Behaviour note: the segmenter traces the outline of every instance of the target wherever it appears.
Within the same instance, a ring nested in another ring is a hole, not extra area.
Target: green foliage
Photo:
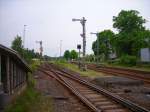
[[[70,50],[66,50],[64,53],[64,57],[66,60],[73,59],[77,59],[78,57],[78,53],[74,50],[68,51]]]
[[[114,50],[114,42],[115,34],[110,30],[105,30],[103,31],[98,33],[98,40],[95,41],[96,42],[93,42],[92,48],[94,52],[95,55],[97,55],[97,45],[98,45],[99,55],[100,55],[104,54],[105,56],[106,61],[108,58],[109,53],[113,52]],[[97,41],[98,41],[99,44],[97,44]]]
[[[66,60],[65,59],[61,59],[56,61],[58,63],[66,63]]]
[[[77,59],[78,58],[78,54],[75,50],[71,50],[70,54],[70,58],[73,59]]]
[[[37,67],[38,68],[40,64],[40,60],[36,59],[38,60],[32,60],[30,66],[30,67],[33,73],[36,69],[37,71]]]
[[[118,56],[120,56],[126,54],[136,56],[138,56],[141,48],[148,47],[149,44],[147,44],[149,43],[144,40],[149,39],[150,39],[150,33],[147,33],[150,31],[145,30],[147,31],[135,31],[131,33],[120,33],[116,35],[115,42],[116,51]]]
[[[142,16],[139,16],[139,12],[135,10],[131,10],[127,11],[123,10],[118,14],[117,18],[115,15],[113,18],[113,23],[114,21],[113,27],[118,29],[120,31],[118,32],[123,32],[128,33],[132,32],[136,30],[143,30],[145,29],[143,25],[146,21]]]
[[[17,99],[14,103],[15,104],[10,105],[6,108],[5,112],[29,112],[29,110],[35,103],[35,101],[36,103],[39,96],[39,93],[32,88],[30,87],[28,87],[23,94],[19,97]]]
[[[119,62],[119,64],[130,66],[135,66],[137,61],[137,60],[136,56],[124,55],[125,56],[121,56]]]
[[[141,47],[142,48],[150,47],[150,30],[147,30],[144,25],[145,22],[146,24],[146,20],[143,17],[138,14],[140,14],[138,11],[134,10],[130,10],[128,11],[122,10],[118,15],[113,17],[113,27],[118,29],[118,33],[116,34],[115,34],[110,30],[105,30],[99,33],[98,36],[98,40],[94,41],[92,47],[95,55],[97,55],[97,43],[99,40],[99,49],[98,47],[100,57],[102,57],[104,54],[105,60],[109,61],[108,60],[109,53],[110,54],[115,52],[118,58],[120,58],[119,64],[124,64],[135,65],[136,63],[136,57],[139,57]],[[117,61],[115,61],[111,63],[117,63]]]
[[[11,104],[6,108],[5,112],[53,112],[52,101],[51,97],[48,97],[44,96],[41,94],[36,90],[32,87],[28,87],[21,96],[19,96],[15,102]]]
[[[70,58],[70,54],[69,50],[66,50],[64,53],[64,58],[67,60],[71,59]]]
[[[114,21],[113,27],[118,29],[120,33],[116,34],[116,37],[114,41],[115,49],[119,57],[125,54],[129,55],[138,56],[141,48],[143,47],[147,47],[148,45],[145,41],[146,38],[150,38],[150,34],[148,30],[145,30],[145,27],[142,25],[147,21],[141,16],[139,16],[139,12],[134,10],[126,11],[122,10],[118,15],[117,17],[113,17],[113,21]]]
[[[34,51],[33,49],[31,50],[27,48],[28,49],[23,49],[24,53],[24,57],[27,62],[30,63],[31,63],[33,58],[40,59],[40,54]]]
[[[144,42],[144,45],[142,46],[150,48],[150,30],[145,30],[144,32],[140,32],[143,34],[141,34],[143,38]]]
[[[86,55],[85,58],[85,59],[87,62],[91,62],[95,60],[95,56],[91,54],[90,55]]]
[[[113,60],[108,60],[107,63],[109,64],[116,65],[121,61],[119,59],[115,59]]]
[[[12,42],[11,48],[18,52],[22,57],[23,55],[23,50],[22,41],[21,37],[17,35],[13,41]]]
[[[28,49],[23,48],[22,44],[22,40],[20,36],[17,35],[13,41],[11,47],[11,48],[18,52],[19,55],[20,53],[20,56],[24,58],[28,63],[31,63],[31,60],[34,58],[40,58],[40,54],[34,51],[33,49],[31,50],[27,48]]]
[[[81,76],[87,76],[93,78],[101,76],[104,76],[104,74],[102,73],[91,70],[88,69],[85,71],[80,70],[78,66],[77,65],[66,62],[61,63],[63,62],[57,62],[59,61],[53,63],[61,67],[65,67],[65,68],[69,69],[78,73],[80,73]]]

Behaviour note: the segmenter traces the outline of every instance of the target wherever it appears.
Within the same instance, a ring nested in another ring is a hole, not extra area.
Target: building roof
[[[23,69],[24,67],[26,71],[31,72],[31,70],[29,66],[23,58],[21,58],[21,57],[16,51],[5,46],[1,44],[0,45],[0,54],[8,55],[15,60],[18,64],[22,65]]]

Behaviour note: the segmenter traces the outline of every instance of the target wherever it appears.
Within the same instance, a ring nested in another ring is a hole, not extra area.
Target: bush
[[[115,60],[108,60],[107,63],[110,64],[114,64],[118,63],[119,60],[117,59],[113,59]]]
[[[32,60],[31,65],[30,63],[30,67],[33,73],[40,65],[40,60]]]
[[[136,56],[124,55],[122,56],[121,57],[119,61],[119,64],[130,66],[135,66],[137,61],[137,60]]]

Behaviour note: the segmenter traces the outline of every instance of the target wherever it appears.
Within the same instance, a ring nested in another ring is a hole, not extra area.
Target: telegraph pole
[[[26,27],[28,25],[24,25],[23,36],[23,47],[25,47],[25,39]]]
[[[95,34],[97,38],[97,49],[96,47],[97,55],[97,65],[99,60],[99,58],[98,60],[99,56],[99,44],[98,33],[95,33],[91,32],[91,34]]]
[[[62,40],[60,40],[60,58],[61,60],[61,56],[62,48]]]
[[[80,21],[80,22],[82,26],[83,33],[81,34],[80,34],[83,39],[83,69],[86,70],[85,61],[84,59],[86,54],[86,33],[85,24],[87,20],[86,20],[84,16],[82,19],[72,19],[72,21]]]

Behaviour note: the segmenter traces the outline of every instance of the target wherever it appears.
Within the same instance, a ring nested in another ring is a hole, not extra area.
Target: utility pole
[[[85,24],[87,20],[86,20],[84,16],[82,19],[72,19],[72,21],[80,21],[80,22],[82,26],[83,33],[81,34],[80,34],[83,39],[83,69],[86,70],[85,61],[84,59],[86,54],[86,33]]]
[[[39,47],[40,53],[40,62],[42,59],[43,50],[42,41],[37,41],[35,42],[40,44],[40,49]]]
[[[97,57],[96,55],[97,59],[97,65],[99,61],[99,44],[98,33],[94,33],[92,32],[89,34],[95,34],[97,38],[97,47],[96,49],[97,53]]]
[[[61,60],[61,56],[62,48],[62,40],[60,40],[60,58]]]
[[[28,25],[24,25],[23,36],[23,49],[25,46],[25,39],[26,27]]]

